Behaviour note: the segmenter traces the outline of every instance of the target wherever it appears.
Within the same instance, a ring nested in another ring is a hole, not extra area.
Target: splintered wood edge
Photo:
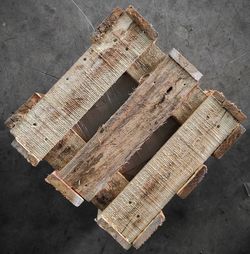
[[[243,126],[239,124],[232,132],[221,144],[215,151],[213,154],[214,157],[218,159],[220,159],[236,142],[245,132],[246,130]]]
[[[116,8],[114,9],[113,9],[110,15],[104,19],[100,25],[96,28],[96,30],[91,38],[91,42],[94,43],[95,43],[101,40],[103,36],[107,33],[118,20],[120,16],[124,13],[124,10],[120,8]]]
[[[126,238],[125,238],[118,232],[108,223],[101,217],[101,213],[102,213],[99,209],[98,211],[97,218],[95,220],[99,226],[111,235],[124,249],[128,250],[131,246],[131,245],[127,240]]]
[[[136,247],[134,248],[139,249],[152,235],[158,228],[158,227],[162,225],[165,220],[165,217],[162,211],[149,223],[149,224],[143,231],[133,242],[133,247]]]
[[[201,165],[201,166],[188,180],[184,185],[177,193],[177,194],[180,198],[185,199],[197,186],[203,179],[205,175],[207,172],[207,166],[205,165]]]
[[[158,34],[151,24],[141,15],[140,14],[132,5],[128,5],[130,6],[126,9],[126,12],[130,17],[141,29],[142,30],[146,33],[149,38],[153,40],[156,40],[158,36]]]
[[[209,90],[204,92],[208,95],[212,95],[222,106],[223,107],[237,120],[241,123],[247,119],[247,117],[235,104],[230,101],[226,99],[223,93],[216,90]]]
[[[29,152],[25,149],[24,148],[16,139],[14,139],[11,144],[13,148],[14,147],[32,166],[37,166],[39,162],[39,160],[34,156],[28,153]]]
[[[141,30],[145,32],[145,33],[150,39],[155,40],[158,36],[158,34],[151,24],[142,16],[139,13],[132,5],[128,5],[130,6],[125,10],[118,8],[113,9],[110,15],[102,21],[103,22],[99,25],[91,38],[91,42],[94,43],[98,43],[107,32],[111,29],[114,24],[118,21],[119,17],[125,13],[139,26]]]
[[[169,56],[174,60],[184,69],[197,81],[199,81],[203,75],[196,67],[192,64],[179,52],[174,48],[169,52]]]
[[[22,120],[22,119],[35,104],[45,95],[37,92],[30,97],[8,118],[5,122],[5,126],[10,129],[12,129],[18,122]]]
[[[52,174],[48,175],[46,179],[44,180],[48,183],[54,186],[56,190],[63,194],[66,199],[67,199],[73,204],[77,207],[84,201],[84,199],[68,185],[61,179],[57,176],[56,172],[55,170]]]

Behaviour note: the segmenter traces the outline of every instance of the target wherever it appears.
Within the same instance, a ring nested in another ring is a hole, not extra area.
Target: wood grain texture
[[[197,170],[188,180],[184,185],[177,193],[178,196],[183,199],[187,198],[190,194],[198,185],[203,179],[206,173],[207,173],[207,169],[206,165],[201,165]]]
[[[61,170],[76,154],[86,143],[73,129],[69,130],[63,138],[63,139],[59,141],[45,157],[44,160],[45,160],[56,170]]]
[[[134,239],[133,246],[137,249],[139,249],[151,236],[158,228],[158,227],[162,225],[162,224],[165,220],[165,217],[162,211],[160,213],[156,215],[156,217],[152,219],[152,220],[149,224],[135,240]]]
[[[34,107],[28,112],[20,123],[10,130],[11,132],[20,144],[32,158],[32,164],[35,166],[64,136],[82,117],[95,103],[116,81],[153,42],[147,35],[126,13],[123,13],[115,24],[103,36],[101,40],[93,44],[62,77]]]
[[[237,121],[212,97],[208,97],[156,154],[130,182],[125,188],[107,208],[100,214],[100,219],[106,222],[109,227],[123,236],[131,244],[151,221],[178,191],[201,164],[203,164],[220,144],[232,131],[237,125]]]
[[[196,67],[189,62],[183,55],[174,48],[169,52],[169,56],[173,59],[183,68],[196,80],[199,81],[203,75],[198,71]]]
[[[46,177],[45,181],[50,184],[56,188],[56,190],[60,191],[66,199],[67,199],[73,204],[77,207],[84,201],[84,199],[61,179],[58,177],[57,172],[58,171],[54,171],[54,172]]]
[[[220,145],[215,151],[213,154],[213,156],[219,159],[231,148],[233,144],[235,144],[238,139],[244,134],[246,130],[242,125],[238,124],[237,126],[232,132]]]
[[[60,177],[78,192],[87,200],[91,200],[106,184],[115,172],[126,163],[129,159],[141,146],[150,136],[160,126],[168,119],[174,109],[181,103],[196,84],[196,81],[177,64],[173,61],[169,61],[170,57],[166,57],[149,76],[133,93],[129,98],[122,106],[106,123],[95,135],[59,173]]]
[[[31,97],[14,112],[5,122],[5,126],[10,129],[11,129],[23,119],[24,117],[44,95],[45,94],[38,93],[34,93]]]
[[[112,176],[112,177],[110,181],[107,183],[106,187],[101,190],[91,201],[98,209],[103,210],[112,202],[115,198],[125,187],[128,183],[129,182],[121,173],[117,172]]]
[[[148,76],[166,56],[157,45],[153,44],[146,52],[142,54],[139,58],[127,71],[128,74],[138,82],[142,83]],[[185,100],[182,104],[173,111],[172,116],[181,124],[185,122],[188,118],[197,108],[207,97],[200,87],[198,85],[193,88],[187,96]],[[176,61],[172,57],[170,61]],[[177,61],[178,65],[181,61]],[[185,66],[183,63],[181,67]],[[186,60],[189,64],[188,60]],[[196,68],[193,66],[192,64],[193,68]]]
[[[210,90],[206,91],[207,96],[208,95],[211,95],[215,97],[227,111],[231,113],[231,115],[241,123],[247,119],[247,117],[234,103],[226,99],[223,93],[216,90]]]

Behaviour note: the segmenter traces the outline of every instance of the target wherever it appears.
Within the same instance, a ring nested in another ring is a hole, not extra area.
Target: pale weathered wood
[[[175,108],[181,103],[196,84],[195,80],[174,61],[169,61],[170,57],[166,57],[151,74],[134,92],[130,97],[122,106],[106,123],[95,135],[63,169],[59,172],[59,176],[87,200],[91,200],[106,184],[115,172],[126,163],[133,154],[138,150],[148,137],[165,122]]]
[[[209,90],[205,92],[207,95],[211,95],[215,97],[228,112],[230,112],[231,115],[241,123],[246,120],[247,116],[233,103],[225,98],[224,94],[223,93],[216,90]]]
[[[198,71],[196,67],[189,62],[183,55],[174,48],[169,52],[169,56],[172,58],[183,68],[196,80],[199,81],[203,75]]]
[[[215,151],[213,154],[213,156],[219,159],[225,154],[240,137],[244,134],[246,130],[242,125],[238,124],[238,125],[232,132],[220,145]]]
[[[55,186],[56,190],[60,191],[66,199],[67,199],[73,204],[77,207],[85,200],[76,192],[69,186],[67,184],[57,177],[57,171],[55,171],[47,177],[45,180],[48,183],[54,186]]]
[[[207,98],[189,118],[135,177],[130,182],[125,188],[107,208],[102,213],[99,218],[108,225],[107,231],[109,232],[110,228],[121,235],[131,244],[151,221],[178,191],[201,164],[203,164],[220,144],[232,131],[238,123],[212,96]]]
[[[127,250],[132,246],[120,233],[115,230],[104,220],[103,220],[101,216],[102,213],[99,209],[98,212],[97,216],[96,221],[99,226],[110,234],[123,248]]]
[[[14,112],[5,122],[5,126],[10,129],[11,129],[20,122],[21,122],[24,117],[33,107],[44,95],[45,94],[38,93],[34,93],[31,97]]]
[[[102,36],[101,40],[94,43],[48,92],[25,116],[23,120],[18,125],[11,129],[11,132],[14,136],[19,144],[24,148],[31,159],[33,165],[36,165],[65,135],[97,101],[133,63],[155,40],[147,36],[147,33],[139,28],[138,23],[133,21],[125,11],[111,28]]]
[[[180,198],[185,199],[197,186],[202,180],[207,172],[207,166],[205,165],[201,165],[196,171],[188,180],[183,186],[177,193],[177,194]]]
[[[158,227],[162,225],[162,224],[165,220],[165,217],[162,211],[160,213],[156,215],[156,217],[152,219],[152,220],[149,224],[135,240],[134,239],[133,246],[137,249],[139,249],[151,236],[158,228]]]

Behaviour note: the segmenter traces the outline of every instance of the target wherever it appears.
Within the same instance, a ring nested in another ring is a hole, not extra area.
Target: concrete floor
[[[87,202],[78,208],[74,207],[44,182],[44,177],[52,170],[44,161],[36,168],[32,168],[10,145],[12,138],[4,126],[3,121],[14,111],[35,91],[45,93],[90,45],[89,38],[93,28],[106,17],[114,6],[126,7],[130,2],[152,23],[159,33],[158,45],[166,52],[174,47],[180,50],[204,75],[201,85],[203,89],[215,88],[224,92],[226,96],[237,104],[246,114],[250,115],[249,85],[250,73],[250,0],[244,0],[196,0],[183,1],[179,0],[139,1],[92,1],[75,0],[89,18],[91,26],[70,0],[0,0],[0,181],[0,253],[58,253],[62,254],[93,253],[124,253],[123,249],[107,234],[97,226],[94,220],[96,213],[95,207]],[[190,197],[183,201],[175,197],[164,210],[168,220],[163,225],[139,251],[131,250],[127,253],[215,254],[250,254],[250,200],[243,188],[243,183],[250,182],[249,166],[250,162],[249,150],[250,144],[250,135],[247,131],[243,138],[220,160],[210,159],[207,163],[209,172],[205,179]],[[244,125],[249,130],[250,124],[248,120]]]

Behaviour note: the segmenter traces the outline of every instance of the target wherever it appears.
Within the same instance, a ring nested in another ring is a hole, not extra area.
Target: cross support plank
[[[196,169],[207,160],[220,144],[232,131],[238,124],[232,116],[223,108],[220,105],[214,97],[211,96],[206,99],[188,119],[133,179],[109,206],[101,213],[100,217],[108,226],[108,233],[110,228],[124,237],[131,244],[151,221],[178,191],[185,183],[188,178],[192,176]]]
[[[135,17],[131,18],[131,12],[136,13],[130,6],[127,11],[124,11],[113,25],[103,34],[101,39],[92,44],[92,45],[47,93],[25,116],[23,120],[18,125],[11,129],[11,132],[14,136],[16,140],[26,152],[33,166],[37,165],[49,152],[98,100],[137,59],[144,52],[152,45],[156,38],[152,34],[153,29],[141,30],[145,25],[139,27],[138,23],[140,19]],[[139,12],[136,16],[140,17]],[[143,23],[146,22],[143,18]]]
[[[71,162],[70,162],[59,172],[59,176],[70,186],[77,192],[87,200],[91,200],[103,187],[117,170],[125,164],[128,160],[141,146],[150,135],[164,123],[171,115],[173,110],[179,106],[189,93],[196,85],[196,81],[176,63],[167,57],[157,67],[143,83],[139,86],[122,106],[78,153]]]

